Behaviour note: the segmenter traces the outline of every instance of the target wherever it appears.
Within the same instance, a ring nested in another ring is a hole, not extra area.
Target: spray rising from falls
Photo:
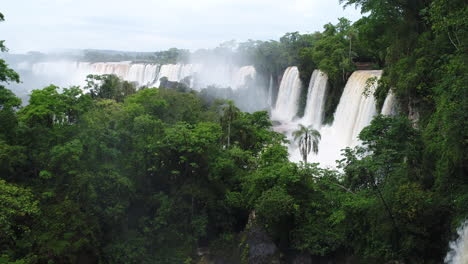
[[[278,95],[275,108],[272,112],[272,119],[282,121],[291,121],[295,117],[298,110],[299,98],[302,85],[299,76],[299,72],[297,67],[290,67],[286,69],[284,74],[279,88]]]
[[[90,74],[100,75],[107,74],[114,74],[126,81],[137,83],[138,86],[159,87],[161,83],[161,78],[166,77],[169,82],[180,82],[185,84],[191,88],[199,91],[208,87],[217,88],[219,97],[235,101],[240,109],[251,112],[255,111],[264,110],[268,108],[266,84],[259,82],[255,68],[252,66],[244,66],[240,67],[232,64],[168,64],[162,65],[147,63],[133,63],[128,61],[120,62],[97,62],[47,61],[49,62],[27,63],[21,63],[17,65],[17,68],[25,71],[29,71],[35,79],[36,88],[43,87],[52,83],[61,87],[66,87],[74,85],[78,85],[82,87],[86,85],[86,76]],[[223,88],[232,88],[230,90]]]
[[[256,72],[254,66],[248,66],[238,67],[231,65],[216,65],[216,67],[211,65],[193,64],[168,64],[164,65],[123,62],[99,62],[95,63],[83,62],[55,61],[53,62],[44,62],[34,63],[31,68],[33,74],[39,76],[47,76],[55,80],[59,80],[63,79],[67,81],[59,83],[61,85],[78,85],[83,84],[85,79],[88,74],[114,74],[125,80],[138,83],[141,86],[159,86],[161,77],[165,77],[172,82],[182,82],[186,77],[191,77],[189,86],[197,90],[212,85],[223,88],[230,87],[233,89],[238,89],[243,87],[247,84],[248,80],[254,80],[256,76]]]
[[[44,62],[34,63],[31,67],[31,71],[35,76],[48,77],[58,85],[64,86],[73,85],[83,85],[87,75],[92,74],[114,74],[127,81],[131,82],[135,82],[141,85],[149,85],[154,83],[159,73],[159,65],[153,64],[145,64],[125,62],[99,62],[95,63],[83,62],[56,61],[52,62]]]
[[[466,222],[460,226],[457,231],[458,235],[459,236],[457,240],[450,243],[450,250],[444,260],[446,264],[468,264],[468,221],[464,221]]]

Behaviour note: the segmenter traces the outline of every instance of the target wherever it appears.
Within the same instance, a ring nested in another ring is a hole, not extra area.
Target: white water
[[[297,107],[293,110],[294,114],[288,117],[283,117],[281,124],[274,127],[275,131],[285,134],[290,142],[288,148],[291,160],[297,162],[301,160],[297,144],[294,141],[292,133],[298,129],[299,124],[312,127],[319,130],[322,125],[324,109],[325,96],[328,83],[328,77],[322,72],[316,69],[312,74],[310,81],[305,109],[303,118],[300,119],[294,118]],[[289,68],[285,72],[283,79],[284,83],[290,85],[287,83],[292,81],[287,78],[297,78],[295,71],[292,76],[286,76],[291,74],[291,72],[287,72]],[[294,86],[286,90],[298,89],[297,85],[299,84],[292,82]],[[281,87],[277,103],[281,101],[279,96],[284,96],[285,93],[281,94]],[[277,115],[279,114],[274,112],[272,113]]]
[[[234,89],[238,89],[248,84],[249,80],[252,81],[255,79],[256,75],[256,71],[254,67],[252,66],[245,66],[241,67],[237,70],[236,71],[233,77],[231,83],[232,81],[231,87]]]
[[[267,102],[271,109],[272,108],[274,107],[273,100],[273,77],[274,76],[270,75],[268,91],[267,97],[268,96]]]
[[[154,83],[159,70],[159,66],[155,64],[142,64],[126,62],[101,62],[95,63],[83,62],[55,61],[53,62],[43,62],[31,64],[31,70],[34,75],[51,79],[55,83],[62,86],[75,85],[84,85],[85,83],[86,76],[90,74],[114,74],[125,80],[138,83],[140,85],[149,85]]]
[[[309,126],[310,125],[315,129],[319,129],[322,124],[324,113],[325,97],[328,80],[328,76],[324,73],[318,70],[314,70],[311,77],[308,89],[307,101],[302,120],[302,124]]]
[[[276,103],[275,107],[272,111],[272,119],[284,122],[292,121],[296,115],[297,111],[298,111],[299,99],[300,94],[302,85],[299,76],[299,72],[297,67],[288,67],[285,72],[282,79],[279,89]]]
[[[377,114],[376,107],[376,102],[374,98],[373,93],[376,87],[370,87],[368,96],[362,95],[366,87],[366,83],[369,78],[376,77],[380,78],[382,71],[356,71],[350,77],[345,87],[334,115],[334,123],[330,126],[323,126],[320,131],[322,138],[319,144],[319,151],[316,162],[320,162],[322,166],[328,167],[332,167],[336,166],[336,160],[341,159],[341,150],[347,147],[354,147],[359,143],[358,136],[363,128],[370,124],[373,117]]]
[[[468,264],[468,221],[464,221],[466,222],[460,226],[457,231],[458,235],[459,236],[457,240],[450,243],[450,250],[445,258],[444,262],[447,264]]]
[[[374,77],[380,78],[382,71],[357,71],[352,74],[345,87],[334,115],[334,121],[332,125],[321,125],[318,120],[311,117],[311,114],[321,120],[326,89],[327,84],[325,80],[326,76],[319,77],[322,79],[316,79],[321,75],[312,76],[309,87],[313,87],[309,91],[304,119],[283,123],[275,128],[276,131],[284,133],[292,142],[289,146],[290,160],[297,162],[301,160],[300,154],[296,144],[292,140],[292,132],[298,129],[298,125],[302,124],[307,126],[311,125],[321,133],[321,140],[319,144],[319,151],[317,155],[312,155],[308,160],[312,162],[319,162],[322,167],[336,167],[336,160],[341,159],[341,150],[347,147],[353,147],[359,144],[358,135],[365,126],[369,125],[372,119],[377,113],[375,100],[372,94],[376,87],[369,87],[368,96],[364,95],[368,79]]]
[[[395,115],[396,113],[396,98],[393,92],[390,90],[388,93],[383,105],[381,112],[382,115],[386,115],[388,116]]]
[[[335,114],[333,124],[329,126],[322,126],[323,118],[323,111],[327,86],[327,76],[317,70],[312,74],[307,96],[307,100],[303,118],[296,118],[302,85],[300,81],[298,67],[290,67],[285,70],[279,89],[276,102],[271,101],[273,93],[273,76],[270,76],[270,84],[268,88],[251,85],[256,76],[255,68],[251,66],[237,67],[230,65],[176,64],[165,65],[145,64],[126,62],[99,63],[75,62],[45,62],[28,65],[21,65],[21,67],[31,67],[34,74],[45,76],[66,76],[69,84],[83,84],[86,74],[116,74],[126,80],[136,82],[141,85],[158,86],[160,77],[166,77],[171,81],[181,81],[187,77],[191,77],[190,86],[198,90],[212,84],[218,87],[231,87],[236,93],[234,99],[241,108],[246,111],[255,111],[270,107],[272,120],[280,120],[281,124],[274,127],[276,131],[284,133],[288,138],[292,140],[292,132],[296,130],[299,124],[313,127],[319,130],[322,136],[319,146],[319,153],[308,158],[313,162],[319,162],[326,167],[336,167],[335,160],[340,159],[341,149],[355,146],[359,143],[357,137],[361,130],[370,123],[373,116],[377,114],[375,107],[375,101],[372,95],[372,88],[367,97],[363,95],[367,80],[371,77],[380,77],[381,71],[357,71],[350,78],[344,90]],[[393,94],[389,93],[382,109],[382,114],[392,114],[395,108],[395,99]],[[300,156],[296,146],[293,141],[289,147],[291,161],[300,161]]]
[[[84,81],[88,74],[114,74],[125,80],[137,83],[142,86],[154,86],[158,87],[160,84],[160,78],[167,77],[169,81],[176,82],[180,82],[188,77],[192,77],[188,85],[193,88],[198,89],[204,88],[210,85],[216,86],[222,88],[230,87],[233,89],[243,88],[256,78],[256,72],[253,66],[236,67],[231,65],[225,65],[221,66],[217,65],[185,64],[170,64],[164,65],[123,62],[99,62],[95,63],[83,62],[56,61],[50,62],[41,62],[32,64],[24,63],[18,64],[18,68],[30,68],[33,74],[40,77],[47,77],[55,81],[59,85],[63,86],[70,85],[84,85]]]
[[[168,64],[166,65],[162,65],[158,76],[156,81],[154,85],[155,87],[159,87],[160,85],[160,79],[164,77],[166,77],[169,81],[173,82],[177,82],[187,77],[192,73],[186,68],[190,68],[189,67],[188,65],[180,64]]]

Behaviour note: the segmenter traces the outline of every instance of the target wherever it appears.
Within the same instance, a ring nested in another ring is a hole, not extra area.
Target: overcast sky
[[[344,8],[335,0],[160,0],[2,0],[0,11],[4,14],[6,21],[0,24],[0,39],[5,39],[10,52],[21,53],[33,50],[46,51],[61,49],[82,49],[87,48],[138,51],[150,51],[163,50],[173,47],[189,49],[208,48],[216,47],[219,43],[233,39],[243,41],[248,39],[261,40],[277,39],[287,32],[299,31],[303,33],[321,30],[323,25],[329,22],[336,23],[338,17],[346,17],[355,22],[360,16],[360,12],[353,7]]]

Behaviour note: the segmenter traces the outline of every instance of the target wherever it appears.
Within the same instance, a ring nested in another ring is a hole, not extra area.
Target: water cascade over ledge
[[[447,264],[468,264],[468,220],[457,229],[458,239],[450,243],[450,250],[445,258],[444,262]]]
[[[382,115],[385,115],[390,116],[396,114],[396,98],[394,93],[390,90],[388,93],[383,105],[381,112]]]
[[[325,98],[328,80],[328,76],[324,73],[319,70],[314,70],[311,77],[308,89],[307,101],[303,117],[301,123],[307,126],[311,126],[316,129],[320,128],[322,124],[324,113]]]
[[[328,78],[323,72],[316,70],[312,73],[309,85],[303,118],[297,117],[302,86],[299,76],[299,70],[296,66],[288,67],[284,72],[276,98],[276,102],[271,101],[273,94],[273,76],[269,76],[269,85],[265,87],[256,87],[255,79],[257,73],[253,66],[214,65],[192,64],[170,64],[164,65],[124,62],[43,62],[30,65],[33,74],[54,76],[61,75],[68,77],[69,84],[83,84],[87,74],[115,74],[128,81],[136,82],[140,85],[153,86],[159,86],[161,77],[165,77],[170,81],[184,82],[197,91],[210,85],[222,88],[230,87],[236,93],[234,100],[246,111],[254,111],[271,108],[271,119],[279,122],[273,129],[284,134],[292,141],[289,147],[290,159],[297,162],[301,160],[297,146],[293,140],[292,134],[300,124],[318,129],[322,136],[319,146],[319,153],[310,157],[310,162],[320,162],[322,166],[336,167],[335,161],[340,158],[341,149],[355,146],[359,143],[357,136],[364,127],[370,124],[371,119],[377,114],[375,100],[373,96],[374,85],[369,85],[368,80],[372,78],[377,79],[381,77],[381,71],[357,71],[352,74],[345,87],[334,115],[334,121],[331,125],[322,126]],[[390,91],[380,112],[385,115],[390,115],[394,113],[395,105],[395,96]]]
[[[291,121],[295,116],[298,110],[299,100],[302,85],[299,77],[299,73],[298,68],[294,66],[295,67],[288,67],[284,73],[279,89],[276,103],[275,107],[272,111],[272,119],[280,121]]]
[[[358,136],[363,128],[370,124],[373,117],[377,114],[376,103],[373,93],[376,88],[374,84],[370,84],[368,80],[375,77],[380,78],[382,71],[356,71],[350,77],[345,87],[334,115],[334,120],[332,126],[323,126],[320,131],[322,136],[319,146],[319,152],[317,156],[316,162],[320,162],[324,166],[335,166],[336,160],[340,159],[341,150],[347,147],[354,147],[359,143]]]

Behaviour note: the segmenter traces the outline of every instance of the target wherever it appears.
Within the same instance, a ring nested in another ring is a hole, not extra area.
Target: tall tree
[[[310,152],[313,151],[313,153],[318,153],[318,145],[321,138],[319,131],[318,131],[311,127],[312,126],[307,127],[301,124],[300,123],[299,128],[299,129],[293,132],[294,139],[298,142],[301,155],[303,159],[304,163],[307,163],[307,158]]]
[[[232,122],[237,119],[238,115],[239,117],[240,110],[235,106],[233,101],[227,101],[227,103],[226,104],[222,106],[221,111],[222,112],[221,119],[221,123],[222,127],[227,129],[227,148],[231,147],[230,146],[231,134],[231,130]]]

